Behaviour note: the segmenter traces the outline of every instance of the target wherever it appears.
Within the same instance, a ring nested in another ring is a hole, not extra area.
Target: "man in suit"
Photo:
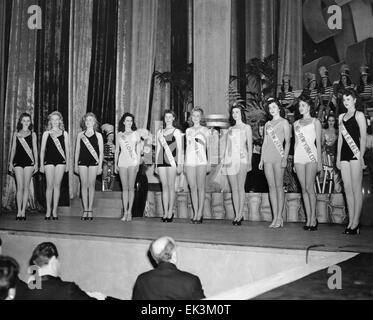
[[[200,279],[196,276],[186,272],[178,270],[176,266],[177,260],[176,245],[174,240],[169,237],[162,237],[152,242],[150,249],[150,253],[157,265],[156,269],[141,274],[137,279],[133,291],[133,300],[196,300],[205,298]]]
[[[30,278],[29,287],[34,288],[28,290],[25,299],[28,300],[91,300],[97,298],[101,300],[106,298],[101,294],[95,293],[89,294],[80,289],[78,285],[72,282],[63,281],[59,276],[60,263],[58,259],[58,252],[56,246],[50,242],[45,242],[40,244],[34,249],[30,262],[30,268],[37,268],[37,274]]]

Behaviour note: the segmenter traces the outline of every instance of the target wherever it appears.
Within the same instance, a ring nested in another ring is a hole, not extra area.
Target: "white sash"
[[[59,140],[52,132],[51,130],[49,133],[56,147],[65,161],[66,161],[66,158],[65,153]]]
[[[137,160],[136,157],[135,153],[130,144],[126,136],[127,135],[122,134],[121,137],[130,156],[133,160]]]
[[[311,162],[315,163],[317,162],[316,158],[306,140],[304,135],[301,131],[301,128],[298,121],[295,124],[294,129],[295,127],[295,132],[298,138],[306,153],[311,161]]]
[[[267,129],[267,133],[270,137],[278,152],[280,153],[281,157],[284,157],[284,150],[283,145],[279,139],[272,125],[268,122]]]
[[[194,148],[199,162],[202,163],[204,162],[204,159],[201,153],[200,147],[202,147],[202,145],[196,141],[196,134],[189,136],[189,140],[190,139],[192,145],[194,145]]]
[[[17,134],[17,137],[22,146],[29,157],[31,159],[32,163],[33,165],[34,163],[34,158],[33,153],[31,149],[25,139],[21,134]]]
[[[84,133],[82,136],[82,140],[85,145],[95,160],[98,165],[99,162],[99,157],[96,151],[92,145],[87,137],[86,137]]]
[[[357,159],[359,159],[360,151],[358,147],[353,139],[350,134],[349,134],[342,121],[340,121],[340,131],[354,155],[355,155]]]
[[[162,130],[159,136],[159,140],[161,144],[165,151],[167,157],[172,167],[176,167],[176,163],[171,151],[165,139],[163,134],[163,130]]]

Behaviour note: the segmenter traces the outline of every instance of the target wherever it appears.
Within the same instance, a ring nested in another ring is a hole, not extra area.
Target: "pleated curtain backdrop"
[[[291,83],[294,90],[301,90],[303,86],[303,63],[302,59],[303,53],[302,30],[303,19],[302,12],[302,0],[280,0],[279,7],[279,32],[278,54],[279,58],[278,67],[278,85],[281,86],[282,80],[284,75],[290,75]]]
[[[29,17],[27,10],[30,6],[35,4],[35,0],[13,0],[12,5],[9,46],[9,54],[6,96],[4,112],[4,134],[2,137],[5,150],[3,158],[3,168],[2,172],[7,172],[10,154],[12,138],[15,132],[18,119],[21,113],[27,112],[33,115],[35,107],[34,98],[35,74],[35,68],[37,36],[37,31],[29,29],[26,22]],[[15,181],[13,177],[7,175],[3,180],[2,207],[9,209],[15,209]],[[36,207],[34,200],[34,191],[32,187],[30,197],[30,204],[32,208]]]
[[[231,23],[231,0],[194,0],[194,99],[194,105],[201,106],[204,110],[206,115],[211,114],[228,114],[228,92],[230,72]]]
[[[74,172],[74,159],[77,133],[81,131],[80,124],[80,120],[86,112],[87,108],[88,94],[88,88],[91,62],[92,44],[92,26],[93,0],[76,0],[71,2],[70,15],[70,34],[69,57],[69,100],[68,115],[69,133],[71,149],[70,158],[69,183],[70,200],[79,196],[79,178]]]
[[[154,71],[157,28],[158,6],[158,0],[149,1],[147,0],[119,0],[118,21],[118,26],[117,85],[117,104],[116,108],[117,112],[116,118],[118,119],[122,116],[124,112],[130,112],[135,115],[136,123],[138,128],[145,128],[148,122],[150,103],[152,76]]]

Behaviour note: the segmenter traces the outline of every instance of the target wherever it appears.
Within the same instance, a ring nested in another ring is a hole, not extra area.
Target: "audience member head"
[[[81,124],[80,125],[83,131],[93,128],[94,131],[97,131],[99,128],[99,124],[95,114],[91,112],[89,112],[84,115],[81,120]]]
[[[61,113],[57,111],[55,111],[48,115],[48,123],[47,130],[57,129],[64,130],[63,118]]]
[[[239,118],[237,117],[240,117],[242,122],[246,124],[247,123],[246,118],[246,116],[244,110],[244,106],[240,103],[234,103],[230,109],[229,122],[233,127],[236,123],[236,120],[234,120]]]
[[[22,130],[23,129],[32,131],[33,129],[32,119],[30,114],[26,113],[22,113],[19,118],[17,124],[17,130],[18,132]]]
[[[39,275],[47,275],[58,276],[59,270],[60,265],[58,259],[58,252],[56,247],[53,243],[49,242],[43,242],[36,247],[33,252],[29,262],[29,266],[35,266],[39,268]]]
[[[16,283],[18,278],[19,270],[20,270],[19,265],[16,260],[10,257],[4,256],[0,256],[0,300],[12,300],[15,298],[16,290]]]
[[[118,125],[118,131],[121,132],[125,132],[127,127],[127,130],[131,129],[132,131],[136,131],[137,129],[136,123],[135,122],[135,118],[133,114],[126,112],[121,118]]]
[[[176,248],[176,244],[174,240],[171,238],[166,236],[156,239],[150,246],[150,252],[152,257],[157,264],[159,264],[162,262],[167,262],[171,263],[176,264],[177,260]]]

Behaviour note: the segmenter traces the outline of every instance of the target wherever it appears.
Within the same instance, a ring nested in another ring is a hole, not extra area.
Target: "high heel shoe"
[[[343,233],[344,234],[350,234],[351,229],[348,227],[346,227]]]
[[[46,216],[45,215],[44,220],[51,220],[51,217],[50,216]]]
[[[81,221],[83,221],[87,220],[87,214],[86,216],[87,211],[83,211],[83,216],[81,217]]]
[[[304,225],[303,228],[303,230],[308,231],[309,231],[311,227],[306,225]]]
[[[201,219],[195,220],[196,225],[197,224],[202,224],[203,222],[203,217],[199,218]]]
[[[166,222],[170,223],[173,222],[174,214],[172,214],[171,218],[166,218]]]
[[[278,221],[280,222],[275,223],[273,227],[274,228],[278,228],[283,227],[283,218],[280,218],[282,219]]]
[[[162,217],[161,220],[161,222],[165,223],[165,221],[166,223],[168,219],[167,218],[167,217]]]
[[[22,220],[22,217],[18,216],[16,216],[16,221],[21,220]]]
[[[242,222],[244,219],[243,215],[239,220],[237,220],[235,225],[237,226],[241,226]]]
[[[53,215],[52,220],[59,220],[58,216],[54,216]]]
[[[92,213],[93,215],[93,211],[87,211],[88,215],[87,220],[93,221],[91,220],[93,220]]]
[[[316,222],[315,226],[310,226],[309,230],[312,231],[317,231],[318,229],[318,221],[316,218]]]
[[[361,234],[360,233],[360,225],[358,225],[354,228],[351,228],[348,234],[353,235]]]

